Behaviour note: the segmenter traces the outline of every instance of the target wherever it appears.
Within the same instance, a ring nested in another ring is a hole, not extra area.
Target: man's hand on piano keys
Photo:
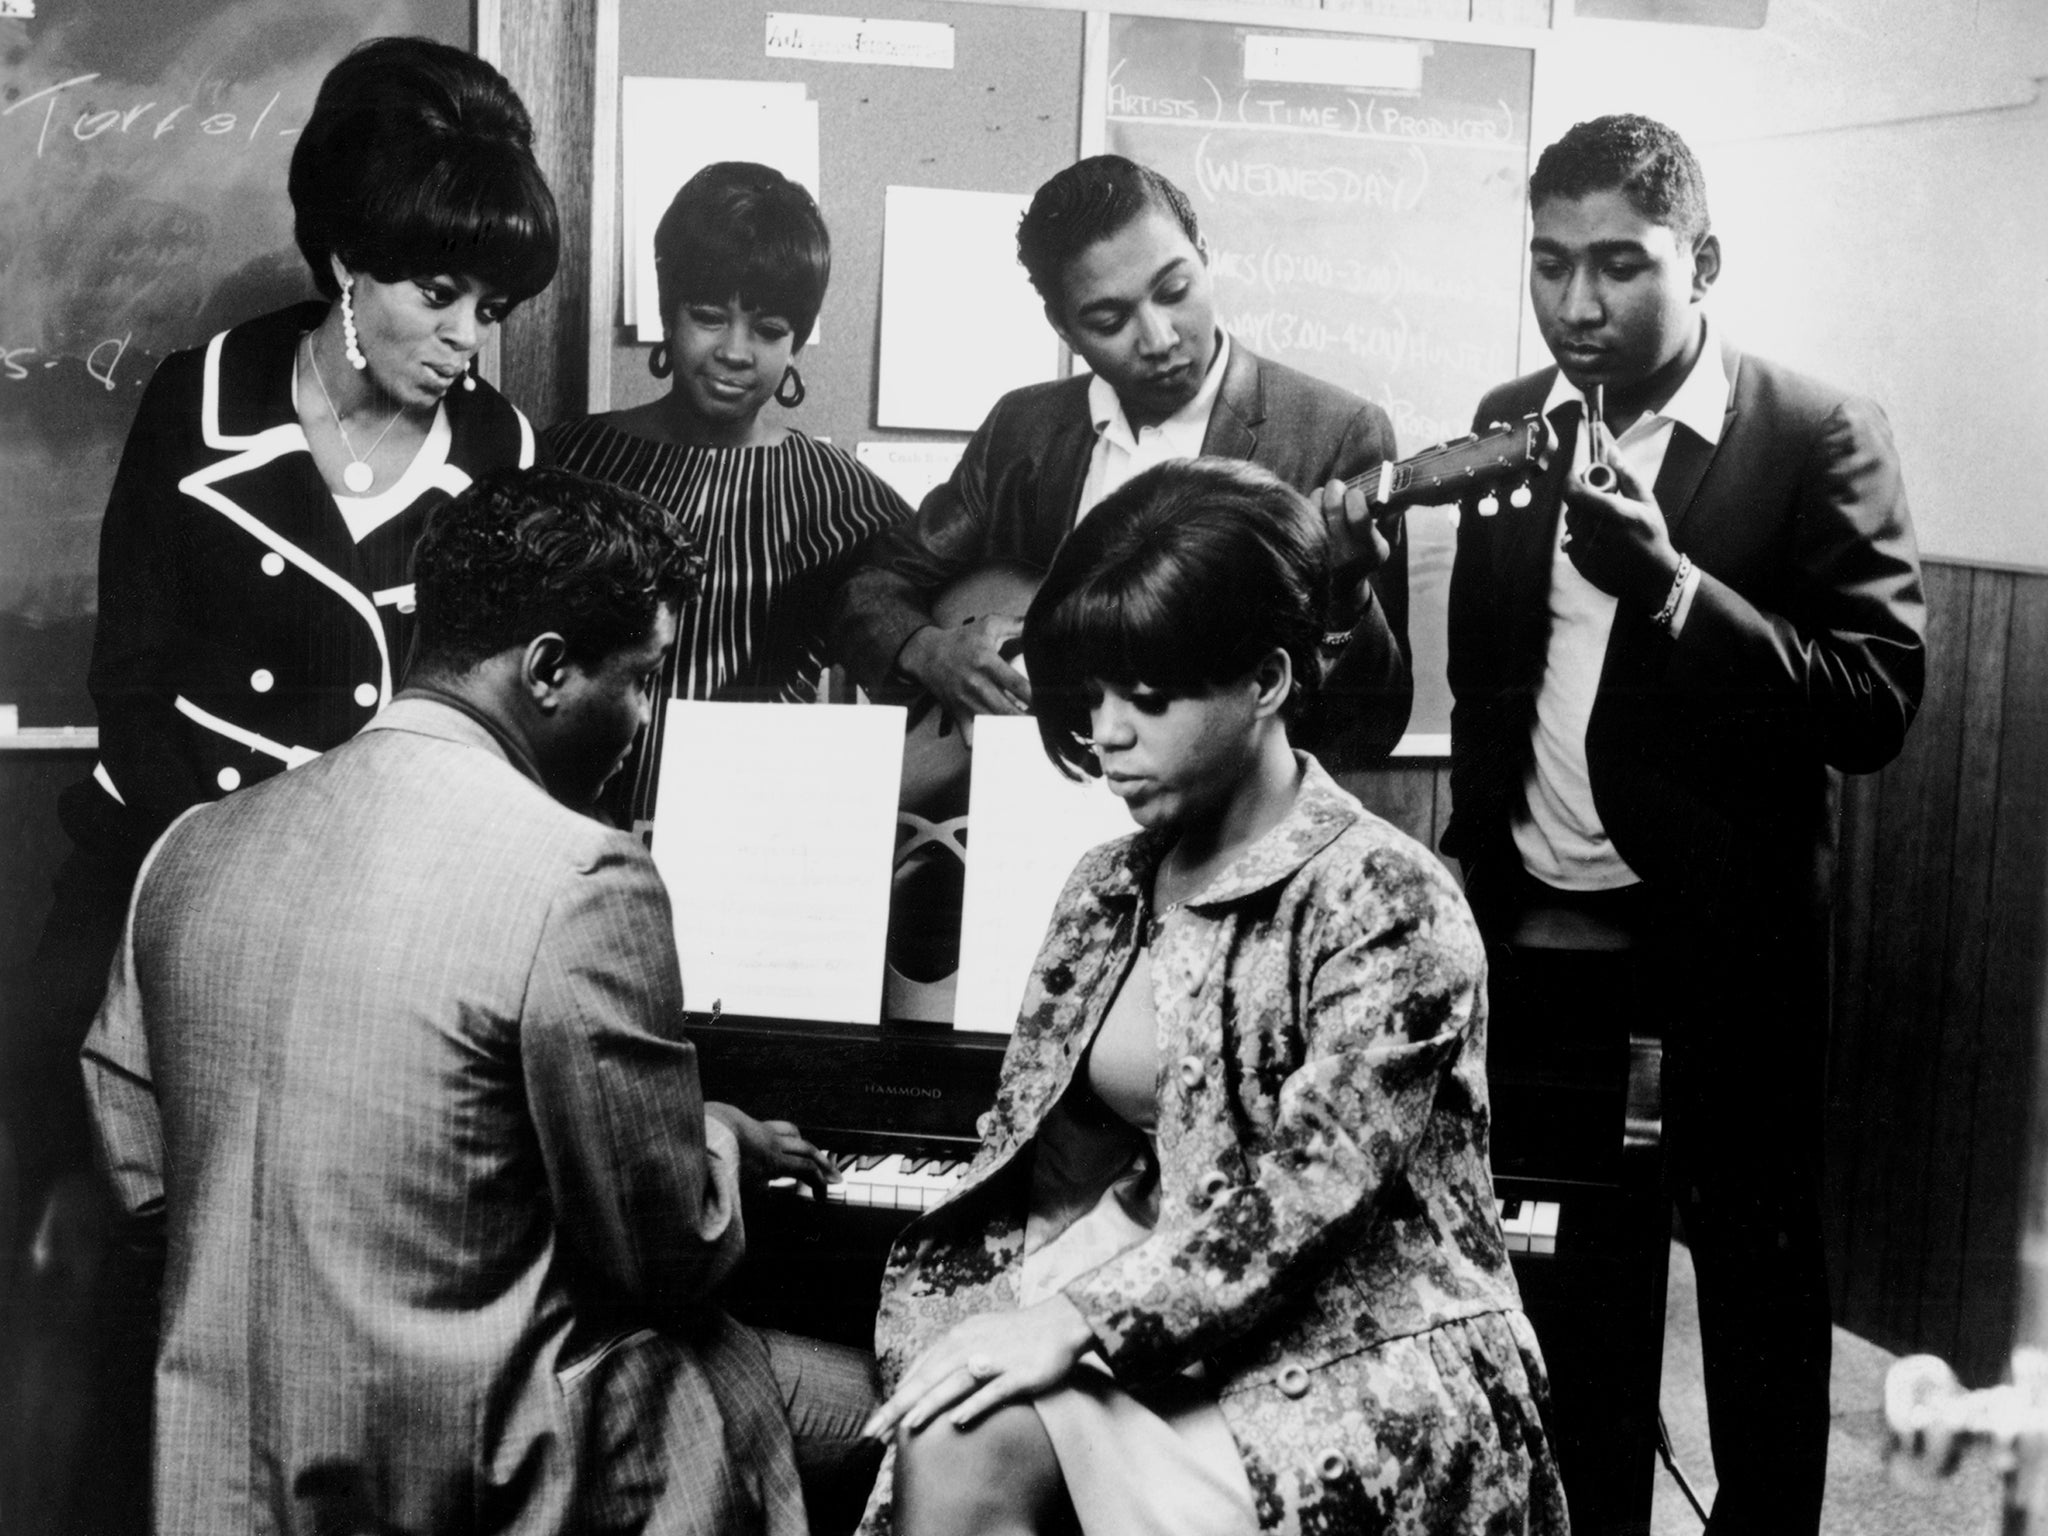
[[[742,1183],[755,1189],[777,1179],[793,1179],[813,1190],[820,1198],[841,1176],[831,1156],[805,1139],[795,1124],[780,1120],[759,1121],[728,1104],[707,1101],[706,1113],[720,1119],[732,1130],[740,1148]]]
[[[899,1425],[914,1434],[951,1408],[951,1427],[962,1431],[993,1410],[1011,1402],[1032,1399],[1062,1384],[1096,1340],[1085,1318],[1063,1294],[1057,1293],[1026,1309],[979,1314],[954,1326],[913,1363],[895,1392],[867,1421],[862,1436],[886,1443]]]

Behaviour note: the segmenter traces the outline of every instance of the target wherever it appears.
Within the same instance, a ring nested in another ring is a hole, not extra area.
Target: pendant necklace
[[[402,403],[363,455],[356,453],[322,376],[309,332],[307,336],[307,356],[324,400],[351,461],[343,470],[341,477],[345,488],[355,495],[363,495],[371,489],[375,476],[368,459],[372,457],[403,411]]]

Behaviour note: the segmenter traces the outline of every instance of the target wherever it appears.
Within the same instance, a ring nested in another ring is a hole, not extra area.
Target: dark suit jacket
[[[1615,618],[1586,743],[1594,803],[1618,851],[1648,886],[1719,926],[1739,913],[1823,907],[1832,880],[1833,771],[1872,772],[1897,754],[1922,693],[1924,612],[1916,550],[1890,430],[1877,406],[1776,365],[1723,349],[1732,391],[1718,446],[1678,426],[1654,491],[1677,546],[1703,573],[1686,625],[1675,638],[1625,603]],[[1548,636],[1551,556],[1568,456],[1561,451],[1529,509],[1461,515],[1449,610],[1453,813],[1442,847],[1462,860],[1514,859],[1509,817],[1519,808]],[[1542,407],[1556,375],[1552,367],[1489,393],[1475,420],[1513,420]]]
[[[914,519],[879,536],[839,594],[832,630],[833,654],[871,693],[890,684],[897,655],[912,632],[930,623],[934,594],[975,568],[1000,562],[1044,569],[1072,526],[1096,439],[1084,376],[1016,389],[1000,399],[970,440],[952,477],[927,496]],[[1341,389],[1260,357],[1234,341],[1203,446],[1203,454],[1256,462],[1299,490],[1314,491],[1333,478],[1351,478],[1394,455],[1393,431],[1383,411]],[[1333,694],[1325,730],[1308,738],[1332,766],[1385,753],[1401,737],[1413,691],[1407,660],[1406,544],[1403,539],[1372,583],[1376,599],[1327,682]]]
[[[367,1531],[786,1533],[804,1528],[786,1421],[762,1344],[708,1298],[743,1250],[734,1142],[704,1114],[664,886],[640,841],[571,812],[523,774],[479,724],[443,704],[403,697],[358,736],[307,766],[188,814],[155,846],[83,1065],[107,1169],[131,1214],[164,1213],[168,1236],[162,1343],[156,1364],[155,1522],[162,1533]]]

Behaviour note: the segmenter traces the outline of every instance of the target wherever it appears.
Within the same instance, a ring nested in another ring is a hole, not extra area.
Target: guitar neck
[[[1547,460],[1548,432],[1539,415],[1515,424],[1432,447],[1403,460],[1384,462],[1345,483],[1348,489],[1363,489],[1373,514],[1454,500],[1467,490],[1528,476]]]
[[[1347,490],[1360,489],[1366,493],[1369,509],[1376,513],[1413,504],[1417,498],[1408,494],[1415,481],[1414,460],[1390,461],[1383,462],[1362,474],[1344,481]]]

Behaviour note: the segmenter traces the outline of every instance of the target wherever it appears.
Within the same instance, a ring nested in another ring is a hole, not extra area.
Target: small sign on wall
[[[913,21],[770,12],[766,18],[766,56],[832,62],[952,69],[954,65],[954,28],[948,24]]]
[[[1573,11],[1579,19],[1624,20],[1759,29],[1765,26],[1768,0],[1577,0]]]

